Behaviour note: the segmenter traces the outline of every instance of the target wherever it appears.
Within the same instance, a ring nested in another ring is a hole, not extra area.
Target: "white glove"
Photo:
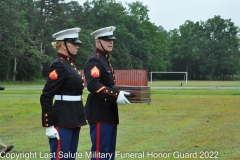
[[[130,104],[130,103],[126,97],[125,98],[124,94],[129,95],[131,94],[129,92],[121,91],[120,91],[116,102],[119,104]]]
[[[46,135],[50,138],[57,138],[59,141],[60,138],[57,130],[56,130],[54,126],[49,126],[51,127],[47,127],[46,130]]]

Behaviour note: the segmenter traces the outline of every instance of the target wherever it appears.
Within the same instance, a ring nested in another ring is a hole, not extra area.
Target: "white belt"
[[[64,95],[55,95],[55,100],[71,101],[81,101],[82,100],[82,96],[80,95],[76,96]]]

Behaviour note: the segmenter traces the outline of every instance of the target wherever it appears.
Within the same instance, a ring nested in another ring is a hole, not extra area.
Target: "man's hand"
[[[126,95],[130,95],[130,93],[129,92],[121,91],[120,91],[116,102],[119,104],[130,104],[130,103],[126,97],[124,96]]]
[[[51,127],[47,127],[46,130],[46,135],[50,138],[57,138],[59,141],[60,138],[57,130],[56,130],[54,126],[49,126]]]

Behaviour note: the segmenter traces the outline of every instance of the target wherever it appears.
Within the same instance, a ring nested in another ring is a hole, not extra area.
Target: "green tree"
[[[29,62],[29,56],[34,55],[37,57],[41,57],[40,54],[32,42],[31,37],[28,30],[28,24],[29,24],[25,18],[26,12],[22,8],[23,1],[19,0],[13,1],[7,0],[1,3],[1,17],[3,21],[1,21],[1,28],[3,31],[1,34],[1,51],[2,57],[6,57],[0,63],[4,65],[1,75],[2,79],[10,79],[15,80],[18,78],[23,78],[23,73],[26,68],[32,68],[32,63]],[[30,75],[36,76],[38,72],[28,72],[29,76]],[[38,58],[34,63],[38,62]]]
[[[223,80],[227,77],[226,76],[232,75],[236,73],[237,71],[238,66],[235,66],[238,64],[239,60],[239,54],[237,51],[239,45],[238,42],[237,34],[238,32],[237,28],[234,24],[230,19],[226,20],[223,19],[219,16],[214,16],[214,18],[210,19],[208,19],[204,25],[205,33],[208,39],[208,44],[209,50],[208,55],[208,59],[205,64],[206,68],[207,69],[213,71],[209,74],[212,74],[213,78],[216,79],[221,76]]]

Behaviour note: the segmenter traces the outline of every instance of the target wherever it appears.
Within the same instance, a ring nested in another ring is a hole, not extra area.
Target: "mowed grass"
[[[240,118],[239,114],[240,94],[240,89],[230,89],[206,88],[188,89],[187,87],[184,89],[175,88],[167,89],[151,89],[151,103],[137,103],[129,105],[123,105],[119,106],[120,123],[118,127],[117,152],[116,160],[125,159],[127,160],[132,159],[136,160],[141,159],[209,159],[236,160],[240,159],[240,155],[239,151],[240,145]],[[37,85],[5,84],[5,90],[0,92],[0,139],[7,144],[14,144],[16,148],[11,152],[11,156],[21,156],[18,160],[31,159],[41,160],[42,159],[51,159],[43,155],[49,153],[49,147],[47,138],[45,135],[45,129],[41,127],[41,109],[39,99],[43,85],[39,84]],[[78,160],[87,158],[91,145],[88,126],[84,126],[81,130],[78,151]],[[239,87],[231,82],[215,82],[215,86]],[[165,82],[166,86],[174,86],[172,81]],[[85,88],[84,98],[85,96],[84,105],[88,93]],[[198,157],[187,158],[192,153]],[[3,157],[7,160],[12,159],[9,157]],[[211,81],[210,84],[205,86],[212,86]],[[197,84],[202,82],[193,82]],[[33,153],[29,157],[29,153]]]

